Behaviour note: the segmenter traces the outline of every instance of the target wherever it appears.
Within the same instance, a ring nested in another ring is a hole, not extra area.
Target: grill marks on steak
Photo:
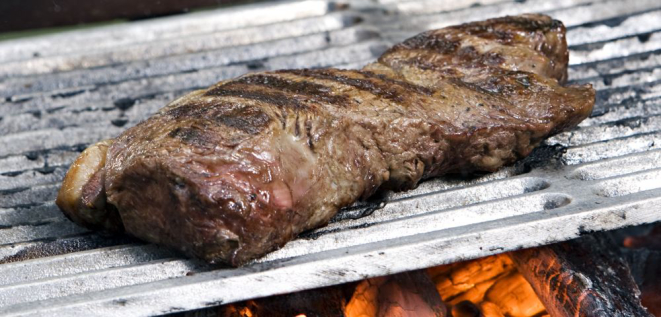
[[[558,21],[538,15],[521,15],[472,23],[424,32],[395,46],[386,52],[379,58],[379,62],[399,71],[408,68],[433,71],[444,77],[458,77],[470,81],[475,72],[487,67],[495,67],[500,69],[529,72],[557,79],[561,84],[567,80],[568,52],[565,37],[565,27]]]
[[[79,190],[62,191],[58,205],[75,220],[85,218],[84,224],[111,223],[103,217],[120,214],[125,231],[145,240],[167,245],[194,257],[240,265],[281,246],[303,231],[323,225],[341,208],[380,189],[402,190],[415,187],[420,180],[452,172],[491,171],[527,155],[546,136],[576,125],[591,112],[595,93],[589,86],[561,87],[566,78],[567,51],[562,24],[542,15],[526,15],[477,22],[424,33],[391,48],[378,61],[358,70],[318,69],[289,70],[250,74],[184,96],[116,138],[106,153],[92,152],[106,157],[105,166],[98,167],[106,181],[88,181],[85,201],[96,201],[107,196],[107,206],[115,206],[111,214],[79,207]],[[91,169],[76,184],[95,174]],[[74,216],[85,211],[85,217]]]

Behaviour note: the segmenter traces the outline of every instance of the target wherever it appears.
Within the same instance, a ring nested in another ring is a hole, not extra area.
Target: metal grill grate
[[[349,6],[325,1],[309,1],[260,4],[0,43],[0,208],[0,264],[0,313],[4,315],[121,316],[162,314],[335,284],[574,238],[586,232],[611,229],[661,220],[661,65],[661,3],[657,0],[598,0],[522,1],[491,0],[419,1],[382,0],[378,2],[351,2]],[[575,83],[591,83],[598,91],[594,114],[573,131],[556,135],[527,159],[498,172],[471,179],[446,178],[427,181],[411,192],[384,194],[385,205],[368,201],[342,211],[329,226],[310,232],[254,264],[238,269],[214,268],[196,261],[183,259],[160,247],[139,243],[128,237],[103,237],[75,225],[62,216],[53,201],[68,166],[86,144],[118,135],[179,95],[253,70],[331,66],[357,68],[378,56],[389,45],[421,31],[469,21],[525,12],[544,12],[566,22],[570,47],[570,79]]]

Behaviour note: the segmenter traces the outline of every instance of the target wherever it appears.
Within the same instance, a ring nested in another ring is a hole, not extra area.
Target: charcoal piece
[[[520,272],[530,283],[551,316],[602,316],[606,317],[629,316],[651,316],[641,304],[640,291],[633,278],[627,264],[617,251],[617,246],[605,235],[587,235],[576,240],[540,247],[511,252],[510,256]]]

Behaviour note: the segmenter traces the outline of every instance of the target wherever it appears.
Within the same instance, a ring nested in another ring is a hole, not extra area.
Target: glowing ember
[[[406,317],[440,317],[447,316],[447,311],[427,273],[423,271],[415,271],[365,280],[358,285],[351,300],[346,306],[345,315],[349,317],[385,317],[389,316]]]
[[[245,307],[239,312],[240,316],[250,317],[254,316],[253,315],[250,309],[246,307]]]
[[[516,270],[511,259],[506,255],[502,254],[474,260],[436,267],[428,269],[428,273],[430,274],[443,301],[451,307],[453,317],[474,316],[534,316],[538,316],[545,312],[545,308],[528,282]]]

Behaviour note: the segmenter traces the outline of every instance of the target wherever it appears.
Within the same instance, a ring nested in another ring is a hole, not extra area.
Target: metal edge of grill
[[[660,221],[661,213],[655,211],[661,203],[661,56],[661,5],[655,1],[528,0],[524,2],[462,0],[448,3],[436,0],[414,1],[384,1],[377,3],[355,1],[346,7],[321,0],[252,5],[134,23],[121,26],[0,43],[0,109],[0,264],[0,313],[11,316],[30,315],[157,315],[335,284],[431,266],[570,239],[586,233]],[[197,261],[181,259],[168,250],[124,237],[101,237],[67,221],[52,202],[68,165],[85,145],[117,134],[140,121],[178,95],[252,70],[330,66],[356,68],[378,56],[389,45],[424,30],[462,22],[533,11],[545,12],[567,23],[572,83],[591,83],[598,91],[594,114],[576,129],[553,137],[528,158],[494,173],[469,179],[448,177],[424,182],[416,190],[400,193],[387,193],[373,201],[363,202],[342,211],[329,226],[309,232],[251,265],[236,269],[216,268]],[[115,35],[95,48],[79,52],[88,40],[103,38],[104,34]],[[191,49],[193,53],[168,49],[175,44]],[[285,19],[276,12],[293,12],[294,19]],[[221,17],[229,22],[221,26],[214,22]]]

